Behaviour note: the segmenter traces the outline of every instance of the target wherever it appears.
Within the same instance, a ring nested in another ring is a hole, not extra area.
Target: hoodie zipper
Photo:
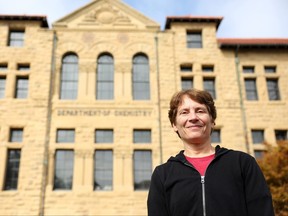
[[[205,176],[201,176],[202,193],[202,202],[203,212],[203,216],[206,216],[206,206],[205,191]],[[184,163],[184,164],[196,170],[192,165],[185,162]]]
[[[202,191],[202,196],[203,210],[203,216],[206,216],[206,207],[205,192],[205,176],[201,176]]]

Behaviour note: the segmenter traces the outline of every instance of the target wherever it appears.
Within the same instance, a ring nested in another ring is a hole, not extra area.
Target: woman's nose
[[[193,111],[190,111],[188,116],[189,120],[193,120],[198,119],[197,113],[196,112],[192,110]]]

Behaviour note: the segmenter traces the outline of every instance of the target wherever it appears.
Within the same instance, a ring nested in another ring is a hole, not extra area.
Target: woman
[[[148,198],[148,215],[151,216],[157,215],[182,216],[194,215],[198,216],[202,215],[207,216],[217,215],[218,216],[247,216],[245,215],[257,216],[274,215],[271,195],[268,188],[263,175],[257,163],[253,157],[243,152],[230,150],[217,146],[215,149],[211,144],[211,134],[215,125],[215,120],[217,116],[213,99],[208,92],[192,89],[190,90],[180,91],[173,96],[170,102],[169,119],[174,130],[183,142],[184,148],[177,156],[171,158],[164,164],[156,167],[152,175],[150,188]]]

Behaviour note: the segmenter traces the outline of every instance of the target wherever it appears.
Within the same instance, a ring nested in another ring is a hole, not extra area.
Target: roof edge
[[[40,21],[41,23],[41,27],[46,28],[48,28],[49,27],[46,15],[5,15],[1,14],[0,16],[0,20],[13,21]]]
[[[219,45],[220,48],[236,48],[234,47],[243,48],[288,48],[288,38],[218,38],[217,41]]]
[[[223,17],[213,16],[194,16],[188,15],[186,16],[167,16],[166,19],[165,29],[170,29],[171,27],[171,23],[174,22],[197,22],[195,23],[207,22],[216,23],[216,28],[217,30],[220,24],[223,19]]]

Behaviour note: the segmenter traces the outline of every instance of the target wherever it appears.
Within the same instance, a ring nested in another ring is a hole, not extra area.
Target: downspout
[[[52,106],[52,100],[54,83],[55,65],[55,52],[57,44],[57,38],[56,33],[57,32],[53,31],[53,39],[52,52],[51,61],[50,80],[49,93],[48,97],[47,114],[47,120],[46,127],[44,155],[43,164],[43,171],[42,180],[41,191],[40,210],[39,214],[40,216],[44,216],[45,206],[45,202],[46,188],[48,175],[49,163],[48,164],[49,158],[49,153],[50,133],[51,124]]]
[[[238,53],[239,49],[239,45],[238,44],[235,50],[235,62],[237,77],[237,82],[239,91],[240,105],[241,114],[243,125],[244,136],[245,142],[246,152],[249,154],[251,154],[249,146],[248,136],[247,131],[247,122],[245,108],[243,101],[243,92],[241,83],[240,79],[239,60]]]
[[[157,88],[158,112],[158,122],[159,138],[159,142],[160,160],[160,164],[164,163],[163,162],[163,155],[162,138],[162,125],[161,121],[162,119],[161,111],[161,107],[160,86],[160,82],[159,65],[159,56],[158,41],[158,37],[157,32],[155,36],[155,40],[156,58],[156,66],[157,84]]]

